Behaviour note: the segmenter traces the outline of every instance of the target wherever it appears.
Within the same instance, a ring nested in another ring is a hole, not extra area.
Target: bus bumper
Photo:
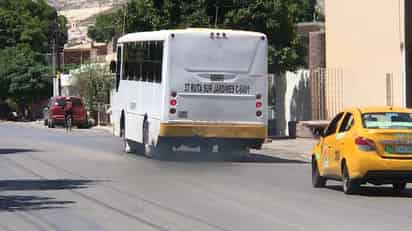
[[[248,146],[254,148],[260,148],[267,136],[267,127],[264,125],[238,124],[160,124],[160,138],[165,140],[166,139],[170,140],[172,139],[179,143],[178,140],[183,144],[187,142],[193,143],[204,142],[204,141],[214,143],[226,142],[233,141],[246,144]]]

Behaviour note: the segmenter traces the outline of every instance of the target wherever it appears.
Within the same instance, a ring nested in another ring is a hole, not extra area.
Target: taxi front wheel
[[[312,183],[313,187],[318,188],[325,187],[326,183],[326,178],[325,178],[320,175],[316,159],[313,156],[312,161]]]
[[[345,162],[342,167],[342,176],[343,188],[343,192],[346,194],[353,194],[358,192],[360,188],[360,184],[357,180],[353,179],[351,179],[347,168],[347,167]]]

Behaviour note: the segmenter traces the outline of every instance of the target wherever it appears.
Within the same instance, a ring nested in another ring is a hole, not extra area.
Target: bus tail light
[[[355,139],[355,143],[357,146],[359,150],[364,151],[374,151],[376,150],[376,146],[374,142],[372,140],[362,137],[356,137]]]
[[[171,114],[175,114],[176,112],[176,108],[175,108],[177,104],[177,99],[176,101],[177,93],[178,92],[173,91],[172,93],[171,91],[171,95],[172,99],[169,102],[171,108],[169,109],[169,113]]]
[[[263,105],[262,100],[261,102],[262,98],[262,95],[260,94],[256,94],[256,104],[255,104],[257,111],[256,110],[256,115],[257,117],[261,117],[262,116],[262,112],[261,109]]]

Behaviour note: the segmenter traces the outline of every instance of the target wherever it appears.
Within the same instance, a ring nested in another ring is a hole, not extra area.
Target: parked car
[[[71,101],[72,103],[73,119],[74,125],[80,128],[83,128],[88,126],[87,112],[82,101],[80,97],[72,96],[67,97],[63,96],[57,96],[59,97],[54,97],[50,99],[48,106],[44,111],[45,120],[44,124],[50,128],[54,128],[56,124],[57,125],[64,125],[64,121],[65,117],[64,107],[67,101]]]
[[[336,115],[323,133],[320,140],[313,150],[312,161],[312,183],[314,187],[325,187],[327,179],[340,180],[343,182],[343,191],[347,194],[356,193],[360,188],[361,184],[370,183],[375,185],[392,184],[394,191],[399,192],[405,189],[408,183],[412,183],[412,110],[403,108],[381,107],[375,108],[369,107],[367,108],[357,108],[345,110]]]

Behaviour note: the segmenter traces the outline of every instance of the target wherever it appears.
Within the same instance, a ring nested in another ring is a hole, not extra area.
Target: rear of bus
[[[168,41],[167,60],[166,95],[164,105],[164,119],[160,129],[160,139],[173,140],[173,145],[191,145],[210,146],[218,145],[219,150],[235,149],[260,148],[266,137],[267,131],[267,39],[264,34],[252,32],[224,30],[197,30],[189,29],[179,33],[171,34]]]

